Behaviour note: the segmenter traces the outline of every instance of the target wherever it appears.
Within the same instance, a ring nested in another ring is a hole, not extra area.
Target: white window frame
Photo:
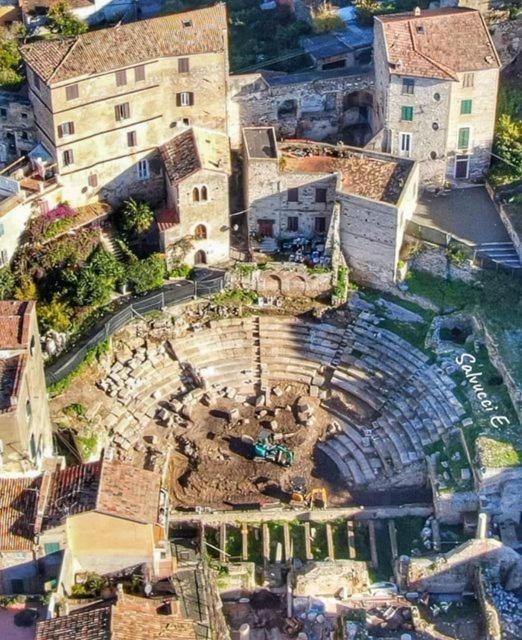
[[[9,262],[9,258],[8,253],[6,249],[1,249],[0,252],[0,267],[2,267],[8,264]]]
[[[142,180],[146,180],[150,178],[150,165],[148,159],[143,159],[138,161],[137,165],[137,169],[138,179]]]
[[[455,153],[455,158],[453,176],[456,179],[468,179],[469,177],[470,165],[471,154],[461,153]],[[467,159],[466,176],[463,178],[457,178],[457,159],[460,157],[464,157]]]
[[[413,142],[413,136],[411,132],[399,132],[399,142],[398,146],[399,150],[399,155],[406,157],[411,157]],[[402,147],[403,136],[409,138],[409,149],[405,151]]]

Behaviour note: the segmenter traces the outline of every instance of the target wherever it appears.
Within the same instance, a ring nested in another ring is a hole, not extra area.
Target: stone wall
[[[0,163],[8,164],[20,156],[25,154],[34,146],[36,138],[36,131],[32,106],[28,99],[22,94],[0,91]]]
[[[34,555],[32,551],[20,551],[16,552],[2,552],[0,555],[0,594],[5,595],[13,595],[12,580],[21,580],[23,583],[23,591],[27,593],[39,593],[41,589],[37,564],[34,559]]]
[[[355,91],[373,91],[373,74],[370,68],[362,67],[358,70],[350,69],[346,70],[320,71],[277,76],[259,73],[231,76],[229,80],[229,96],[230,134],[232,147],[237,149],[241,144],[241,128],[247,126],[275,126],[277,135],[287,138],[298,137],[306,139],[322,140],[329,136],[335,136],[343,126],[344,116],[348,110],[345,104],[345,97]],[[285,103],[293,105],[293,112],[284,113],[280,111]]]
[[[410,262],[410,267],[418,271],[423,271],[442,278],[450,280],[458,279],[466,282],[470,282],[474,280],[477,269],[472,267],[469,261],[460,265],[455,264],[448,256],[446,249],[432,245],[428,243],[422,243],[422,250]]]
[[[267,297],[277,296],[294,297],[305,297],[314,298],[330,294],[333,287],[333,272],[319,273],[310,273],[306,266],[293,263],[271,263],[262,269],[254,269],[250,272],[245,272],[244,266],[248,268],[248,264],[242,263],[243,273],[238,270],[229,272],[231,288],[241,288],[256,291],[259,295]]]

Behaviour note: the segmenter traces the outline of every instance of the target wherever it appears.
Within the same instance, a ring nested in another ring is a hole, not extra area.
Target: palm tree
[[[154,214],[150,206],[147,202],[141,201],[139,202],[131,198],[124,203],[122,214],[123,212],[123,225],[125,230],[136,235],[141,235],[149,230],[154,220]]]

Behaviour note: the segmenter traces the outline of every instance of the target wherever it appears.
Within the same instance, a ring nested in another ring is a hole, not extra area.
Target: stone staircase
[[[481,257],[486,257],[493,261],[506,266],[517,269],[521,269],[522,265],[519,257],[512,242],[491,242],[476,245],[475,249],[478,256]]]
[[[113,254],[118,260],[123,260],[123,253],[115,237],[113,229],[110,227],[106,228],[103,228],[101,232],[101,243],[104,249],[109,252]]]

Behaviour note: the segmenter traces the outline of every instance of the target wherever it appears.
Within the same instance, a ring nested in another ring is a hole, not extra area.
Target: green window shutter
[[[60,544],[58,543],[44,543],[44,549],[45,555],[49,555],[60,551]]]
[[[412,121],[413,119],[413,107],[407,106],[403,106],[401,109],[401,119],[404,121]]]
[[[472,113],[472,101],[471,99],[461,100],[461,109],[460,113],[463,115],[467,115]]]
[[[458,148],[461,149],[467,149],[469,145],[470,133],[470,129],[466,127],[467,128],[461,128],[459,129],[458,140]]]

